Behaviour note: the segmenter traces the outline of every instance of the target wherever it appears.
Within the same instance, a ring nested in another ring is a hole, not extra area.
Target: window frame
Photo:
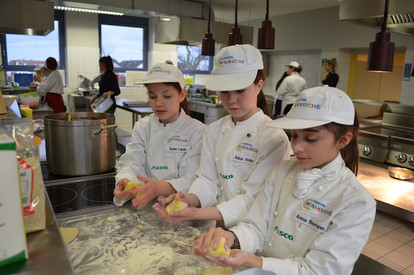
[[[183,74],[193,75],[198,74],[210,74],[213,68],[214,60],[214,56],[207,56],[209,60],[209,67],[208,71],[200,70],[181,70]],[[179,46],[193,46],[191,45],[177,45],[177,49],[178,47]],[[177,58],[177,68],[178,66],[178,57]],[[200,55],[201,53],[201,45],[200,47]],[[178,52],[178,50],[176,51]],[[178,53],[176,54],[178,55]]]
[[[99,44],[100,57],[102,55],[102,36],[101,25],[108,25],[129,27],[142,28],[143,30],[143,69],[136,69],[114,68],[114,73],[124,73],[127,71],[148,71],[148,47],[149,41],[148,34],[149,22],[148,18],[141,17],[127,16],[117,16],[111,15],[99,14],[98,17]]]
[[[59,45],[59,64],[58,69],[64,70],[66,65],[65,54],[66,37],[65,32],[64,11],[54,10],[54,21],[59,21],[59,35],[58,39]],[[13,65],[8,65],[7,50],[7,43],[6,34],[0,34],[0,40],[2,51],[1,55],[2,57],[2,61],[3,67],[5,71],[33,71],[36,66],[31,66],[27,65],[23,66]]]

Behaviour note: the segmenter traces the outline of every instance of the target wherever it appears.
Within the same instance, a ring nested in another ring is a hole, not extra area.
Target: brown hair
[[[355,111],[354,125],[344,125],[332,122],[325,125],[328,130],[333,133],[337,141],[347,133],[347,132],[351,132],[353,135],[352,139],[349,144],[340,150],[341,155],[344,161],[346,166],[356,175],[358,174],[358,170],[359,154],[357,138],[359,126],[359,121],[357,115]]]
[[[178,92],[179,93],[183,90],[178,82],[164,82],[162,83],[169,86],[173,86]],[[185,99],[181,102],[180,101],[180,106],[188,116],[190,112],[189,113],[187,98],[183,98]],[[145,84],[146,87],[148,87],[148,84]]]
[[[114,67],[112,57],[108,55],[109,56],[104,56],[99,59],[99,63],[104,64],[107,71],[113,71]]]
[[[56,59],[52,57],[48,57],[46,60],[46,65],[47,69],[52,70],[56,70],[58,65]]]
[[[271,113],[269,109],[268,105],[266,101],[265,94],[264,96],[263,90],[261,90],[258,95],[257,98],[257,107],[261,109],[266,115],[272,118]],[[262,70],[258,70],[254,83],[255,84],[257,85],[260,80],[263,80],[264,82],[265,78],[264,71]]]
[[[294,72],[296,72],[301,73],[303,69],[302,65],[297,66],[299,67],[292,67]]]
[[[336,73],[335,72],[337,67],[337,63],[338,65],[336,58],[332,58],[332,59],[327,60],[327,64],[331,66],[332,70],[332,72]]]

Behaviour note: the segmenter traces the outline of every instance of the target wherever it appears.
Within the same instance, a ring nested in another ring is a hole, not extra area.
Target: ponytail
[[[349,144],[340,150],[341,155],[346,165],[356,176],[358,173],[359,154],[357,136],[358,136],[359,122],[357,114],[355,113],[354,124],[349,126],[350,125],[345,125],[339,124],[332,122],[324,126],[335,135],[336,140],[338,140],[348,132],[351,132],[353,136]]]
[[[261,109],[264,113],[265,114],[271,118],[272,118],[272,116],[268,105],[264,94],[263,90],[261,90],[258,95],[257,98],[257,107]],[[256,78],[253,83],[257,85],[260,80],[263,80],[264,82],[265,78],[264,71],[262,70],[258,70],[256,77]]]
[[[187,115],[191,114],[190,113],[190,112],[188,108],[188,103],[187,98],[183,98],[185,99],[180,103],[180,106]]]

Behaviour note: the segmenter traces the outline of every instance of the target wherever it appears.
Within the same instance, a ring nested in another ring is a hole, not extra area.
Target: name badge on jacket
[[[187,147],[188,141],[189,140],[185,137],[179,136],[178,135],[176,136],[170,137],[167,142],[166,149],[167,152],[176,153],[184,153],[188,151],[190,147],[188,145]]]

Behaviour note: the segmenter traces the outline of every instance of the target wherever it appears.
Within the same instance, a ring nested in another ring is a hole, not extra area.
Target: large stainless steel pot
[[[72,113],[57,113],[48,115],[44,117],[46,149],[47,164],[49,171],[57,175],[72,176],[88,175],[101,173],[115,168],[115,128],[116,128],[114,115],[103,113],[78,112]]]

